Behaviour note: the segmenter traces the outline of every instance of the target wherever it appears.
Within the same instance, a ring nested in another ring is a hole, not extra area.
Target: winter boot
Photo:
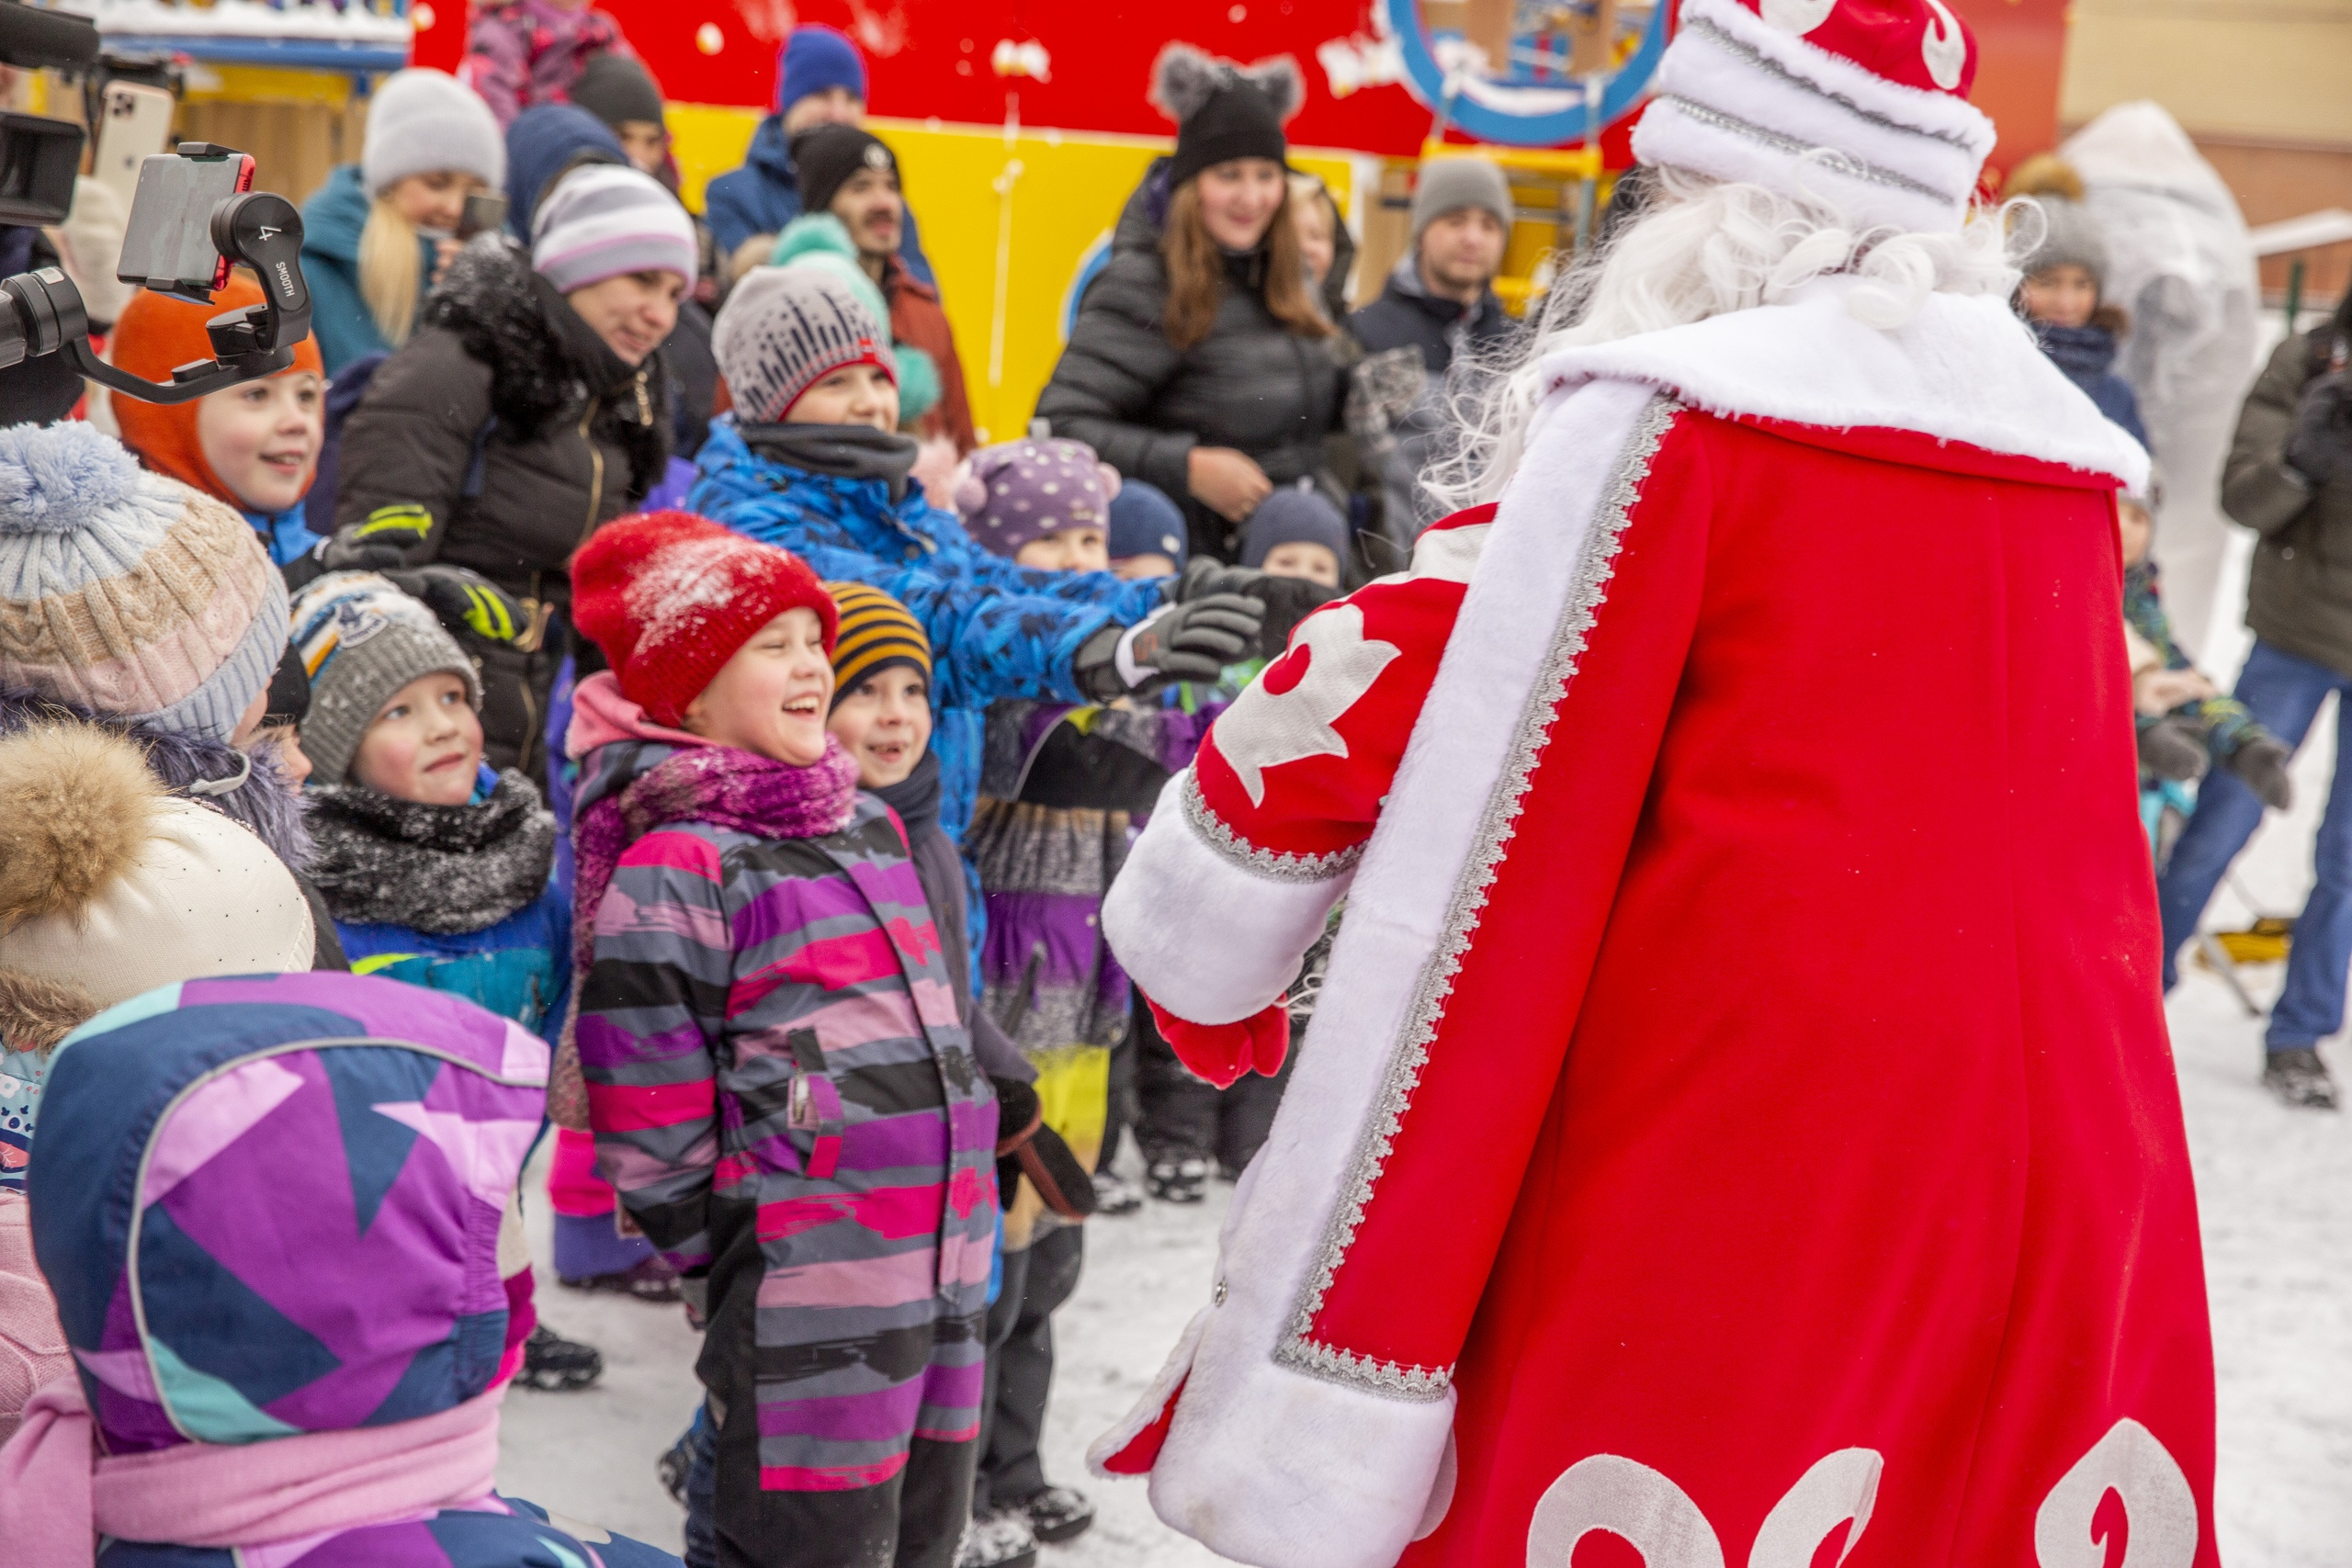
[[[1034,1568],[1037,1553],[1037,1541],[1023,1517],[1018,1511],[1007,1509],[975,1517],[966,1532],[957,1554],[956,1568]]]
[[[1096,1213],[1102,1215],[1123,1215],[1134,1213],[1141,1208],[1145,1201],[1143,1192],[1136,1184],[1107,1168],[1093,1172],[1092,1179],[1097,1196]]]
[[[1066,1487],[1048,1485],[1023,1499],[1010,1503],[1004,1511],[1023,1518],[1038,1542],[1052,1544],[1068,1541],[1085,1532],[1094,1521],[1095,1506],[1086,1495]]]
[[[2268,1049],[2261,1081],[2285,1106],[2331,1111],[2338,1109],[2338,1092],[2329,1070],[2313,1047]]]
[[[1208,1161],[1199,1157],[1189,1156],[1179,1159],[1155,1160],[1148,1168],[1147,1179],[1151,1196],[1165,1201],[1179,1204],[1195,1204],[1203,1201],[1210,1168]]]
[[[560,1282],[567,1288],[586,1292],[609,1292],[629,1295],[638,1300],[659,1303],[676,1303],[680,1298],[678,1275],[667,1261],[658,1255],[648,1256],[623,1271],[576,1278],[562,1278]]]
[[[541,1392],[570,1392],[586,1388],[597,1381],[605,1368],[601,1353],[585,1344],[565,1340],[543,1323],[534,1328],[526,1342],[523,1364],[513,1382]]]

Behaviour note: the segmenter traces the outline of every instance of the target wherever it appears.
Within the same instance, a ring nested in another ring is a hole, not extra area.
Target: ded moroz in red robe
[[[1267,1568],[1562,1568],[1594,1530],[1623,1537],[1651,1567],[2210,1568],[2213,1375],[2193,1192],[2158,993],[2154,879],[2137,818],[2114,491],[2145,479],[2145,459],[2038,352],[1998,299],[1936,295],[1901,329],[1865,327],[1833,276],[1781,304],[1554,355],[1527,454],[1500,505],[1459,514],[1421,538],[1411,569],[1317,612],[1169,789],[1108,901],[1105,926],[1127,971],[1170,1013],[1205,1024],[1249,1018],[1280,993],[1337,898],[1349,899],[1322,996],[1272,1137],[1237,1190],[1214,1292],[1146,1402],[1094,1454],[1107,1471],[1148,1470],[1156,1510],[1219,1552]]]

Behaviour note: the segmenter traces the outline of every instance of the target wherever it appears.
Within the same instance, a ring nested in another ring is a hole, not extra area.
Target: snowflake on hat
[[[1109,502],[1121,488],[1120,475],[1084,443],[1069,439],[1024,439],[984,448],[972,454],[956,477],[953,494],[957,513],[977,542],[992,553],[1011,559],[1027,544],[1072,527],[1108,527]]]

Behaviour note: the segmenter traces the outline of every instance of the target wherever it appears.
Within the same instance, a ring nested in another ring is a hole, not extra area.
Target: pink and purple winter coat
[[[532,1322],[528,1263],[510,1274],[499,1246],[526,1155],[542,1124],[548,1053],[537,1036],[459,998],[372,976],[316,973],[194,981],[159,988],[99,1015],[60,1044],[47,1072],[28,1189],[34,1246],[80,1374],[39,1394],[0,1464],[0,1558],[24,1568],[73,1560],[119,1568],[676,1568],[676,1558],[644,1544],[566,1524],[493,1492],[498,1405]]]
[[[726,749],[621,738],[585,753],[577,828],[583,899],[615,841],[624,841],[594,914],[591,963],[581,987],[576,1035],[603,1170],[646,1234],[689,1278],[707,1271],[710,1333],[698,1371],[724,1399],[756,1393],[761,1487],[786,1491],[846,1490],[883,1483],[905,1465],[910,1438],[958,1442],[977,1435],[982,1384],[985,1300],[996,1225],[996,1102],[958,1021],[955,987],[899,823],[885,804],[854,789],[854,770],[836,746],[816,768],[783,770]],[[830,777],[831,801],[762,807],[742,779],[762,770]],[[763,810],[780,820],[767,831],[750,830]]]
[[[568,10],[539,0],[508,0],[481,7],[474,16],[461,76],[486,103],[503,131],[524,109],[543,104],[569,102],[569,91],[591,56],[604,51],[634,57],[618,24],[611,15],[588,6]]]

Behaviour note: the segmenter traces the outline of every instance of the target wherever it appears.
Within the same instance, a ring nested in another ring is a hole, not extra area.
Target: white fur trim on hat
[[[503,135],[486,103],[474,91],[447,73],[426,68],[409,68],[388,76],[372,96],[360,163],[363,181],[372,198],[407,176],[451,169],[474,175],[494,189],[503,186],[507,169]]]
[[[1720,180],[1750,183],[1826,205],[1856,223],[1914,231],[1955,231],[1966,218],[1982,164],[1996,141],[1992,120],[1961,98],[1894,82],[1773,25],[1733,0],[1683,0],[1679,30],[1654,79],[1654,97],[1634,134],[1633,151],[1643,164],[1683,168]]]

